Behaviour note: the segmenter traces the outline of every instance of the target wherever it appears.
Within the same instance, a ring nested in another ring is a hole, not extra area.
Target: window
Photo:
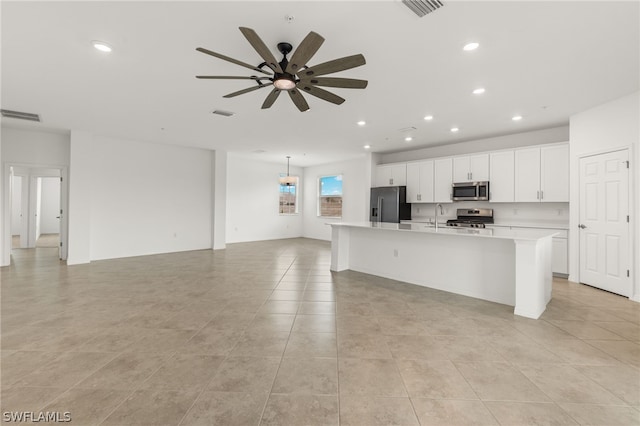
[[[290,183],[283,183],[281,179],[279,193],[279,213],[282,215],[290,215],[298,213],[298,177],[294,176],[289,176]],[[282,174],[281,178],[285,177],[287,175]]]
[[[319,177],[319,189],[318,216],[323,217],[342,217],[342,181],[342,175],[332,175],[332,176]]]

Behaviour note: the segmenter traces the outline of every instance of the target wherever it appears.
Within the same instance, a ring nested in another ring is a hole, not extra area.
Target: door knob
[[[580,224],[577,226],[581,229],[583,229],[587,228],[584,224]]]

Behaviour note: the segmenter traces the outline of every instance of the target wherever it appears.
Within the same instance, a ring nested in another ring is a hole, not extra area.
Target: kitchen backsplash
[[[442,204],[444,211],[444,215],[439,215],[439,221],[443,220],[456,218],[457,213],[457,209],[486,208],[494,209],[494,223],[516,224],[520,223],[561,224],[569,224],[569,203],[492,203],[484,201],[467,201]],[[412,203],[412,220],[428,219],[434,217],[435,203]]]

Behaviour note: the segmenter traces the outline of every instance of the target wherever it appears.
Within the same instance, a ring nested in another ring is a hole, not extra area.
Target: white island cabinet
[[[514,314],[536,319],[543,313],[551,297],[552,274],[551,269],[552,232],[529,229],[514,230],[501,228],[492,229],[454,228],[441,227],[437,230],[430,226],[418,223],[406,224],[363,222],[359,223],[332,223],[332,243],[331,270],[339,272],[347,269],[504,304],[514,306]]]

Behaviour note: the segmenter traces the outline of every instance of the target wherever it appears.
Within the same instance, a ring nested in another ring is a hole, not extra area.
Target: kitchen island
[[[332,246],[331,271],[352,270],[499,303],[514,306],[514,314],[536,319],[543,313],[551,297],[552,275],[551,268],[552,232],[532,229],[487,229],[438,227],[422,223],[399,224],[395,223],[360,222],[356,223],[332,223]]]

